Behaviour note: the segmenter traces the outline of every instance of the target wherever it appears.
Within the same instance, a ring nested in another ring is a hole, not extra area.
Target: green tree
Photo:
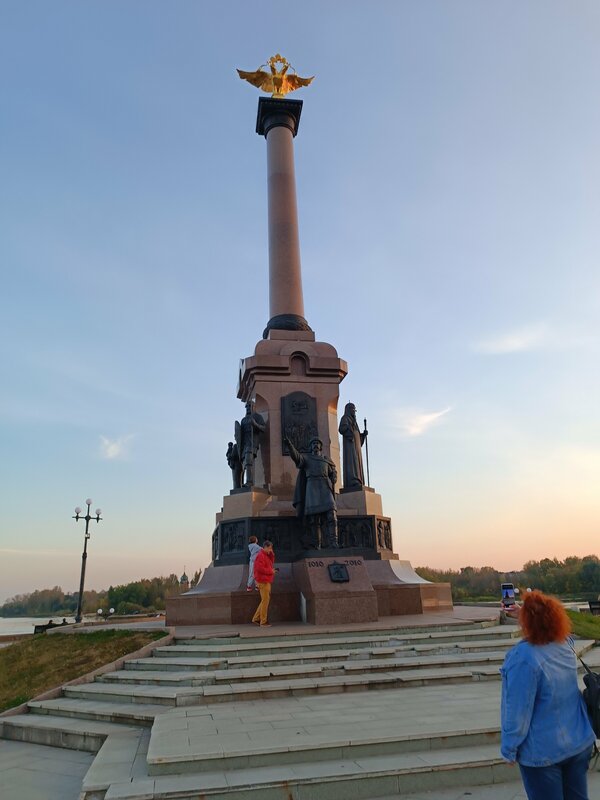
[[[600,592],[600,562],[596,556],[586,556],[582,561],[581,567],[579,571],[579,577],[580,589],[585,592],[592,592],[596,593]]]

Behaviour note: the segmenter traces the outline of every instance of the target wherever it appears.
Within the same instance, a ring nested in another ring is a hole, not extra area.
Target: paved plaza
[[[82,781],[94,759],[93,754],[84,752],[13,741],[0,740],[0,773],[2,786],[0,792],[1,800],[77,800],[81,791]]]

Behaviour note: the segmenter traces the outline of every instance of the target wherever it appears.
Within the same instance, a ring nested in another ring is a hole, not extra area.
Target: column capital
[[[260,96],[258,106],[256,129],[257,134],[266,136],[271,128],[281,126],[287,127],[295,137],[298,131],[299,124],[303,102],[302,100],[282,99]]]

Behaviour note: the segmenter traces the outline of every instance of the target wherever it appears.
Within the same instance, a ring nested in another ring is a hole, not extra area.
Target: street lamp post
[[[101,519],[101,509],[96,509],[95,516],[90,514],[90,508],[92,504],[92,500],[87,498],[86,502],[87,508],[87,512],[85,516],[81,516],[83,510],[79,507],[75,507],[75,515],[73,518],[77,521],[84,519],[86,523],[85,531],[84,548],[82,556],[82,560],[80,584],[77,609],[75,619],[75,623],[80,623],[82,619],[82,607],[87,555],[87,542],[91,535],[89,532],[89,524],[90,520],[95,519],[98,523]]]

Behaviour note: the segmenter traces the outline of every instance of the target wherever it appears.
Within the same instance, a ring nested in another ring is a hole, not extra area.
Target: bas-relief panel
[[[283,440],[286,435],[299,452],[308,453],[311,440],[319,435],[317,420],[317,403],[315,398],[303,392],[298,391],[287,395],[281,398],[281,429],[282,451],[284,455],[289,455],[288,447]]]

